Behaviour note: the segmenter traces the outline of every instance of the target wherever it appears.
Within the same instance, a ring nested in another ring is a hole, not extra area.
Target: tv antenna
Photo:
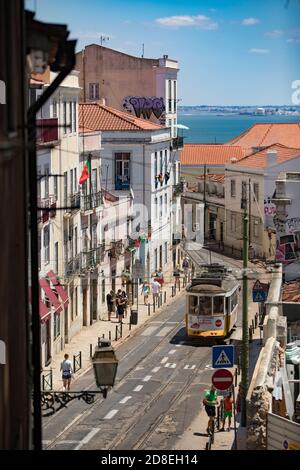
[[[142,53],[141,57],[144,58],[144,42],[142,45]]]
[[[109,36],[107,36],[101,35],[100,38],[100,44],[102,47],[103,43],[104,43],[108,41],[109,41],[110,37],[109,39]]]

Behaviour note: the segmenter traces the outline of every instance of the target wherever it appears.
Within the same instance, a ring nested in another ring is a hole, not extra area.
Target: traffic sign
[[[231,372],[229,370],[225,369],[218,369],[220,370],[215,371],[212,377],[212,383],[215,387],[218,391],[219,390],[223,391],[228,389],[232,386],[233,382],[233,376]]]
[[[258,279],[254,284],[253,286],[252,295],[253,302],[265,302],[267,298],[268,293],[269,285],[265,283],[261,283]]]
[[[233,367],[234,365],[234,346],[232,345],[226,345],[222,346],[213,346],[212,349],[212,367],[215,368],[220,368]]]

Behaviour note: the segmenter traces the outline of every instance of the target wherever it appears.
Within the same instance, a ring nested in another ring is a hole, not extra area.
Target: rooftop
[[[119,110],[93,102],[79,103],[79,128],[80,132],[105,131],[152,131],[162,129],[164,129],[164,127],[147,120],[135,117]]]
[[[180,160],[182,165],[223,165],[230,162],[232,158],[239,160],[246,155],[245,154],[244,149],[240,146],[227,145],[219,144],[185,144],[182,151]]]
[[[245,166],[247,167],[263,169],[275,164],[279,164],[294,158],[300,157],[300,148],[291,148],[280,144],[276,144],[268,147],[262,150],[256,152],[248,156],[246,156],[242,159],[234,163],[240,166]],[[269,166],[267,155],[269,150],[277,151],[277,156],[276,161]]]
[[[293,122],[289,123],[257,123],[238,136],[228,142],[227,145],[239,145],[246,149],[247,154],[252,153],[254,148],[262,147],[263,148],[277,143],[292,148],[300,148],[300,122]]]

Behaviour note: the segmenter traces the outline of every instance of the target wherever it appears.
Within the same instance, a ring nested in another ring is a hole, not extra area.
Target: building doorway
[[[98,295],[97,290],[98,282],[97,284],[97,279],[93,279],[92,282],[92,319],[93,321],[97,321],[97,299]]]
[[[223,244],[224,240],[224,224],[222,221],[220,224],[220,240]]]
[[[68,306],[65,306],[64,315],[64,339],[65,343],[68,343],[68,313],[69,311]]]
[[[214,240],[216,240],[216,221],[217,217],[216,214],[210,212],[209,215],[209,239]]]
[[[160,245],[159,252],[159,264],[158,269],[161,270],[162,270],[163,266],[163,249],[162,245]]]
[[[87,326],[88,325],[87,318],[87,288],[85,287],[82,292],[83,293],[82,300],[83,298],[82,302],[83,320],[83,326]]]
[[[50,317],[49,315],[49,319],[46,323],[46,332],[45,351],[45,366],[48,366],[51,361],[51,322]]]

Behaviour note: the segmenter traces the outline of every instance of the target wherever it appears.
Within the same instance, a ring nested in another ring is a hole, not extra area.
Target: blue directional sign
[[[213,346],[212,349],[212,367],[215,368],[229,368],[234,366],[234,346],[232,345],[224,345],[222,346]]]

